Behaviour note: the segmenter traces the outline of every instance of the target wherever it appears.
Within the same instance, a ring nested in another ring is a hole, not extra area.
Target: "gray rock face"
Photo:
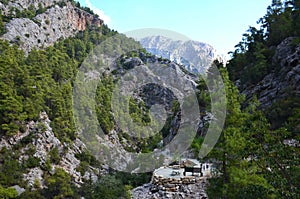
[[[289,90],[294,92],[296,96],[300,97],[300,43],[296,46],[291,45],[294,38],[286,38],[282,43],[277,46],[275,54],[273,58],[273,65],[279,65],[279,71],[275,71],[269,74],[255,86],[250,88],[249,87],[245,88],[239,87],[243,94],[245,94],[248,101],[251,100],[254,95],[256,95],[262,106],[264,108],[270,107],[273,103],[282,99],[286,96]]]
[[[28,0],[22,1],[17,1],[13,4],[9,4],[6,6],[0,3],[0,8],[4,11],[2,12],[8,14],[10,7],[15,7],[19,9],[27,7],[32,4],[37,8],[39,3],[49,8],[45,12],[34,17],[32,20],[27,18],[14,18],[6,24],[7,33],[2,36],[2,39],[5,39],[11,42],[16,43],[27,53],[34,48],[40,49],[46,47],[50,46],[60,39],[65,39],[69,37],[74,36],[78,31],[82,31],[86,29],[88,24],[92,24],[99,27],[103,24],[103,21],[95,16],[77,8],[69,2],[65,2],[65,6],[61,7],[51,0],[45,1],[36,0],[32,1]]]
[[[113,97],[112,107],[114,107],[113,114],[123,117],[121,118],[115,117],[115,125],[114,129],[104,135],[96,136],[98,143],[102,144],[97,155],[101,162],[109,162],[112,168],[125,171],[128,168],[135,171],[140,171],[137,169],[146,169],[153,170],[155,165],[152,163],[148,165],[147,161],[143,162],[143,167],[140,167],[140,162],[134,160],[140,153],[143,148],[142,142],[138,135],[147,142],[148,134],[152,130],[158,133],[165,125],[166,129],[163,133],[163,143],[158,141],[153,144],[154,150],[173,141],[178,133],[178,129],[183,123],[190,124],[190,121],[198,122],[194,120],[189,120],[190,115],[194,116],[195,114],[189,114],[187,109],[184,113],[174,114],[172,109],[177,99],[180,105],[186,100],[186,97],[195,93],[195,90],[197,77],[183,70],[179,65],[167,60],[163,60],[151,55],[136,51],[135,56],[131,57],[128,55],[121,55],[115,62],[119,64],[109,64],[106,73],[111,73],[114,79],[121,79],[119,89],[122,96],[132,96],[138,103],[143,101],[145,105],[155,116],[155,127],[149,127],[141,128],[137,125],[134,126],[130,116],[127,117],[126,106],[122,106],[124,103],[117,96]],[[184,142],[180,143],[182,139],[177,138],[168,149],[164,151],[165,155],[171,154],[175,149],[180,150]],[[89,77],[98,76],[94,72],[92,76],[91,71],[84,71],[84,76]],[[180,114],[185,114],[182,120],[180,120]],[[129,150],[134,152],[128,154]],[[166,123],[166,118],[170,118]],[[196,119],[199,113],[196,113]]]
[[[145,58],[144,62],[137,62],[134,67],[135,67],[135,72],[128,72],[134,77],[139,77],[133,81],[129,81],[130,83],[134,82],[133,86],[140,85],[137,90],[138,91],[133,92],[133,96],[139,100],[137,101],[143,101],[148,108],[158,105],[165,110],[168,115],[172,114],[172,108],[175,101],[182,103],[182,101],[191,91],[195,89],[197,77],[189,73],[185,73],[179,65],[169,61],[164,60],[160,61],[158,57],[150,56],[152,57]],[[171,128],[170,129],[169,135],[165,137],[164,142],[165,145],[169,143],[175,136],[180,125],[180,121],[181,117],[179,112],[173,119],[170,124]],[[124,84],[124,90],[136,90],[132,88],[131,89],[131,85]],[[146,81],[142,83],[138,83],[142,80]]]
[[[175,41],[171,39],[161,36],[153,36],[151,37],[147,37],[140,40],[141,45],[149,52],[157,56],[165,58],[175,62],[179,64],[184,65],[187,70],[193,73],[197,73],[204,74],[209,67],[215,59],[223,60],[217,53],[213,47],[208,44],[200,42],[194,41]]]
[[[172,106],[174,101],[178,101],[177,97],[174,94],[170,89],[154,83],[144,85],[142,88],[139,89],[138,94],[139,98],[141,98],[145,103],[148,108],[155,105],[156,104],[160,104],[166,110],[168,114],[172,114]],[[180,126],[181,117],[180,112],[176,114],[176,116],[172,119],[171,123],[171,127],[169,130],[168,135],[164,135],[163,144],[166,145],[172,141],[172,140],[176,135]]]
[[[16,185],[11,188],[14,188],[17,192],[19,197],[24,191],[25,193],[25,189],[17,185]]]
[[[60,152],[63,148],[61,147],[63,147],[61,143],[52,131],[52,129],[50,126],[50,121],[46,113],[41,113],[39,123],[37,123],[38,128],[36,134],[36,139],[33,140],[32,144],[35,146],[36,150],[34,157],[40,158],[41,162],[41,164],[45,163],[48,157],[48,153],[54,148],[58,148]],[[39,128],[44,128],[44,132]],[[41,131],[43,132],[38,132]]]
[[[44,1],[38,0],[16,0],[12,1],[9,1],[7,5],[0,3],[0,7],[2,11],[2,14],[7,15],[9,14],[9,8],[13,7],[18,9],[21,11],[28,8],[29,8],[32,4],[34,8],[37,9],[39,8],[39,5],[46,8],[54,5],[60,2],[62,2],[65,0],[42,0]]]
[[[43,175],[44,173],[42,169],[38,167],[30,169],[29,173],[22,175],[24,176],[24,180],[26,180],[29,187],[34,187],[35,182],[38,181],[40,184],[42,189],[43,187],[44,189],[44,182]]]
[[[213,114],[212,114],[209,112],[206,111],[201,114],[200,115],[200,120],[198,128],[197,135],[199,135],[203,137],[206,135],[207,131],[206,125],[209,125],[209,122],[213,120],[214,118]]]
[[[75,140],[72,145],[67,144],[60,141],[54,134],[50,125],[51,121],[49,119],[47,114],[44,112],[40,114],[40,119],[36,122],[32,121],[27,124],[27,128],[25,133],[20,133],[9,139],[8,140],[3,137],[0,140],[0,150],[4,147],[11,149],[14,145],[18,144],[21,140],[29,136],[32,136],[32,142],[20,149],[21,156],[20,154],[19,162],[22,163],[30,157],[25,153],[34,146],[34,152],[33,157],[39,158],[40,162],[40,167],[31,168],[28,172],[23,174],[24,181],[27,182],[29,187],[33,187],[37,180],[43,189],[44,187],[44,181],[43,176],[44,172],[42,169],[44,164],[49,157],[49,153],[53,148],[57,148],[60,154],[61,158],[60,162],[57,165],[51,164],[52,169],[51,173],[55,173],[55,168],[61,168],[69,174],[74,178],[74,182],[79,186],[83,183],[83,180],[87,180],[91,179],[95,182],[100,174],[104,174],[106,171],[99,168],[90,167],[84,175],[83,175],[75,169],[80,165],[80,161],[75,156],[75,155],[83,152],[87,147],[78,139]]]

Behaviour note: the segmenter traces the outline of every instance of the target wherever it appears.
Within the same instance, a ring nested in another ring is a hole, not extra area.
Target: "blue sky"
[[[224,54],[234,50],[234,46],[241,40],[242,36],[250,26],[257,26],[256,22],[259,18],[264,16],[266,12],[267,6],[271,4],[272,0],[78,0],[83,5],[92,8],[107,23],[109,27],[116,30],[121,33],[143,28],[158,28],[171,30],[183,34],[191,39],[207,43],[215,47],[219,53]]]

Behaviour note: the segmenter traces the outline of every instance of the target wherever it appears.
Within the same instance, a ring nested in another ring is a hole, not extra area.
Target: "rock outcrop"
[[[60,161],[56,164],[51,163],[51,173],[55,173],[55,168],[61,168],[69,174],[71,175],[75,182],[79,187],[83,182],[85,180],[89,180],[96,181],[99,175],[106,173],[106,171],[99,168],[95,168],[91,167],[82,175],[77,169],[81,162],[76,158],[76,154],[82,153],[86,148],[84,144],[77,138],[71,145],[66,143],[62,143],[54,134],[50,125],[50,120],[45,112],[40,114],[40,118],[38,122],[30,121],[26,126],[26,130],[24,133],[20,133],[9,139],[8,140],[3,137],[0,140],[0,150],[4,147],[11,149],[15,145],[19,144],[22,140],[28,138],[30,139],[29,143],[24,146],[20,149],[21,154],[19,158],[19,161],[21,164],[29,158],[28,151],[34,149],[32,157],[38,158],[40,166],[34,168],[30,168],[28,172],[23,175],[24,179],[28,184],[29,187],[34,187],[35,182],[38,181],[42,189],[44,186],[44,180],[43,178],[45,162],[50,159],[50,151],[57,147],[60,157],[61,155]]]
[[[23,9],[27,9],[31,6],[32,6],[36,9],[38,9],[41,5],[41,7],[46,8],[57,4],[58,3],[66,1],[64,0],[42,0],[44,1],[38,0],[16,0],[12,1],[8,1],[7,4],[2,3],[1,2],[0,7],[2,11],[2,14],[7,15],[11,14],[10,13],[9,9],[12,8],[16,8],[21,11],[25,10]]]
[[[199,116],[199,112],[197,112],[197,101],[195,93],[197,77],[185,70],[182,70],[181,66],[165,59],[161,59],[155,56],[139,51],[134,50],[130,53],[118,56],[114,63],[106,66],[105,71],[109,75],[111,74],[113,79],[120,80],[117,93],[121,96],[113,96],[111,115],[114,115],[114,128],[100,136],[95,135],[95,139],[101,144],[95,156],[102,158],[101,162],[109,162],[112,168],[125,171],[127,169],[135,172],[143,169],[148,171],[156,169],[155,164],[147,162],[150,158],[143,164],[133,158],[141,158],[143,155],[142,151],[145,150],[145,144],[151,143],[151,149],[154,153],[153,159],[160,152],[159,148],[167,146],[162,152],[164,156],[168,156],[177,151],[183,152],[181,148],[185,146],[188,135],[193,130],[187,131],[182,130],[187,126],[197,128],[197,124]],[[143,126],[134,124],[132,115],[127,115],[127,103],[122,100],[122,96],[132,96],[133,100],[138,104],[144,104],[145,107],[155,119],[150,121],[152,126],[149,125],[144,128]],[[100,72],[90,71],[90,69],[82,71],[82,77],[97,77],[97,74],[101,74],[101,67]],[[162,143],[159,139],[152,141],[150,137],[161,132],[163,139]],[[189,107],[181,105],[188,101],[194,106],[192,111]],[[92,124],[85,126],[87,122],[80,126],[84,126],[83,132],[87,132],[87,130]],[[74,104],[80,106],[80,96],[74,100]],[[80,122],[84,120],[84,114],[90,114],[84,113],[76,120]],[[80,89],[84,87],[76,87],[75,91],[81,93]],[[91,152],[95,147],[91,142]],[[100,56],[91,56],[93,59]],[[177,138],[181,136],[185,137],[183,139]],[[182,133],[179,136],[180,127]],[[78,82],[85,80],[81,78]],[[89,140],[90,136],[89,137],[83,139]],[[84,134],[78,133],[84,137]],[[189,119],[192,115],[193,119]]]
[[[286,39],[279,44],[276,49],[275,55],[273,57],[273,65],[275,65],[277,69],[263,78],[259,83],[252,87],[248,87],[244,88],[240,86],[239,88],[242,93],[246,95],[246,99],[247,101],[251,100],[254,95],[256,95],[261,105],[261,107],[266,108],[270,107],[273,103],[278,101],[282,99],[287,96],[289,90],[294,91],[294,95],[300,98],[300,44],[296,45],[292,45],[294,38],[291,37]]]
[[[9,16],[12,8],[18,9],[20,12],[32,5],[36,8],[37,10],[40,4],[45,10],[44,12],[39,14],[32,18],[12,18],[6,25],[7,31],[1,38],[17,44],[27,53],[34,48],[39,49],[50,46],[60,39],[64,39],[73,36],[77,33],[86,29],[90,25],[100,27],[103,23],[103,21],[94,15],[78,8],[68,1],[54,1],[50,0],[44,1],[37,0],[33,1],[25,0],[18,0],[6,5],[0,3],[0,8],[3,14]],[[60,2],[64,2],[65,3],[57,4]]]

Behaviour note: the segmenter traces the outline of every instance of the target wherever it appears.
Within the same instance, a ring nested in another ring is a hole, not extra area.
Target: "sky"
[[[210,44],[216,49],[218,53],[225,55],[230,51],[234,51],[234,46],[241,41],[243,32],[244,34],[250,26],[259,27],[256,22],[266,14],[267,7],[272,3],[272,0],[77,0],[84,6],[88,6],[98,14],[110,28],[116,30],[121,33],[124,33],[138,29],[147,28],[152,28],[165,29],[177,32],[184,35],[190,39]]]

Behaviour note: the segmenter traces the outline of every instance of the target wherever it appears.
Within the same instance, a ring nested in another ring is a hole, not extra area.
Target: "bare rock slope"
[[[74,35],[80,31],[85,30],[89,24],[100,27],[104,22],[96,16],[78,8],[68,1],[55,1],[51,0],[43,1],[36,0],[32,1],[26,0],[17,0],[12,3],[11,1],[6,5],[0,3],[0,8],[5,16],[12,16],[10,21],[6,25],[7,32],[1,38],[17,44],[27,53],[34,48],[41,49],[41,48],[50,46],[60,39],[65,39]],[[39,14],[38,14],[32,18],[18,18],[17,12],[22,12],[30,7],[30,6],[37,10],[41,6],[45,11]]]
[[[278,102],[289,94],[289,90],[294,91],[294,95],[300,98],[300,45],[292,46],[292,42],[294,38],[290,37],[281,42],[276,48],[275,56],[274,54],[273,59],[273,65],[276,65],[278,69],[274,71],[266,76],[257,84],[251,87],[244,87],[240,86],[241,92],[246,95],[247,100],[250,100],[255,94],[263,107],[266,108],[271,106],[274,102]]]
[[[146,37],[140,40],[141,45],[149,52],[155,55],[168,59],[177,63],[185,66],[185,67],[189,72],[196,73],[204,74],[209,67],[216,58],[221,61],[224,59],[218,55],[216,50],[211,45],[201,42],[189,40],[190,41],[182,41],[180,40],[176,41],[166,37],[162,36],[152,36]]]

